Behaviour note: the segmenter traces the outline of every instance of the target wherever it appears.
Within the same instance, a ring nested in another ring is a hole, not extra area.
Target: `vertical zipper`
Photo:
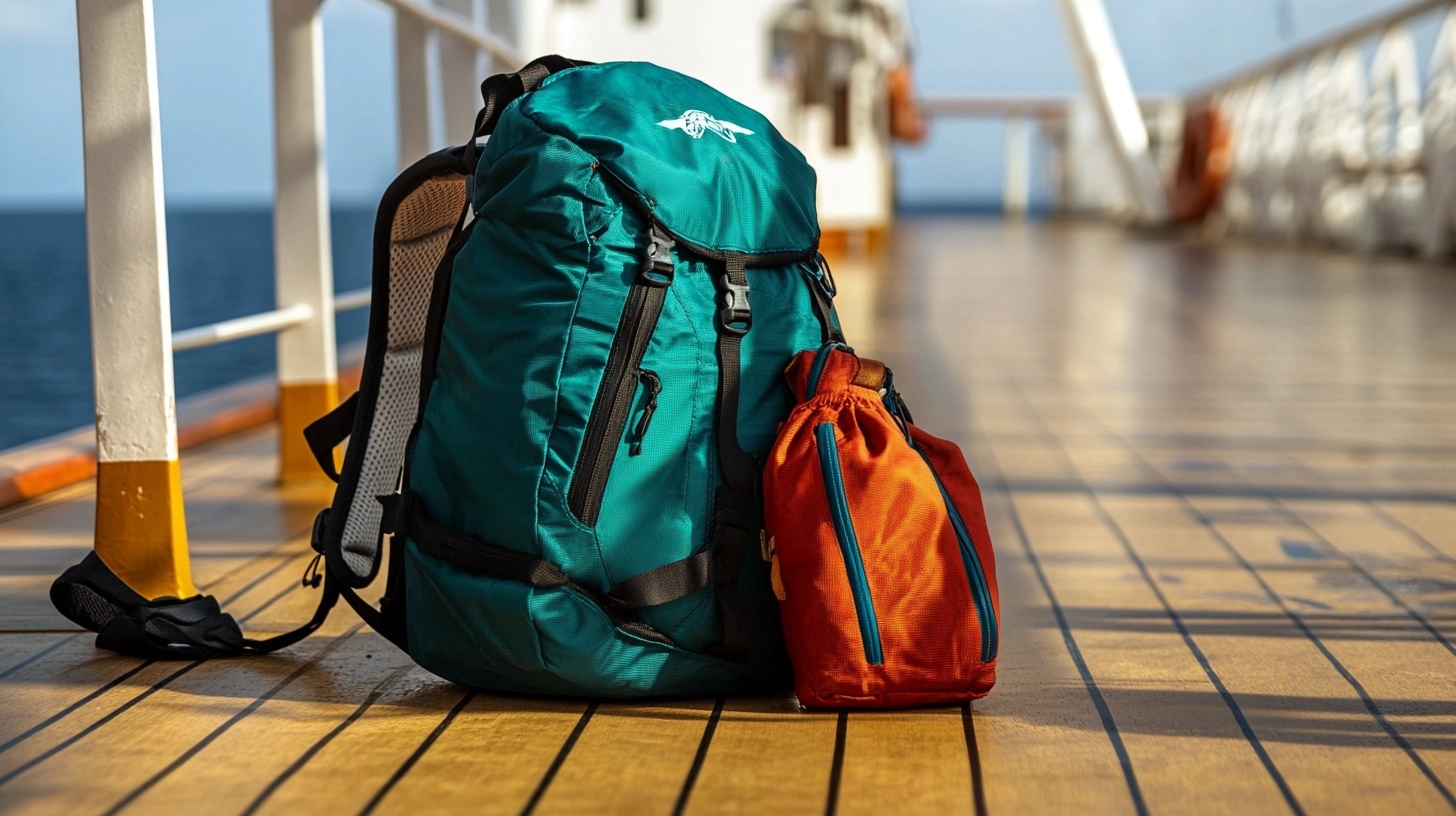
[[[982,638],[980,659],[983,664],[989,662],[997,656],[999,644],[999,632],[986,574],[968,530],[963,519],[930,460],[920,448],[914,447],[926,464],[938,487],[957,538],[963,562],[971,588],[979,619]]]
[[[629,417],[642,361],[663,308],[674,270],[673,248],[675,243],[654,221],[652,225],[645,266],[632,285],[608,355],[602,379],[595,397],[567,497],[570,510],[584,524],[593,525],[597,522],[611,467]]]
[[[835,437],[833,422],[823,422],[816,426],[815,434],[822,475],[835,534],[845,565],[852,593],[866,661],[872,665],[882,665],[884,661],[879,629],[861,554],[849,509]]]
[[[647,399],[640,419],[633,433],[633,439],[628,455],[636,456],[641,454],[644,439],[652,417],[658,405],[658,398],[662,389],[662,383],[658,374],[651,370],[640,369],[638,378],[647,391]]]

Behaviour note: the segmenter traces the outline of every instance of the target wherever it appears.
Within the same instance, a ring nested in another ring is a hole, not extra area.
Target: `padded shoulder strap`
[[[361,587],[370,583],[378,571],[381,558],[381,506],[377,497],[398,492],[406,447],[418,414],[427,320],[438,269],[453,261],[467,217],[467,178],[470,170],[462,147],[429,155],[403,172],[383,195],[375,225],[371,308],[366,350],[358,395],[312,425],[305,433],[326,472],[330,472],[333,448],[346,436],[350,441],[338,479],[339,485],[315,542],[325,556],[328,569],[347,587]]]

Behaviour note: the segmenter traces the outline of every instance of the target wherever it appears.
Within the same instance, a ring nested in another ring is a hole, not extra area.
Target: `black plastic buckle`
[[[324,553],[324,539],[327,522],[332,508],[323,508],[316,516],[312,528],[310,542],[313,550],[320,554]]]
[[[653,286],[668,286],[672,282],[675,269],[673,253],[676,243],[667,233],[654,224],[651,228],[644,266],[641,275],[644,281]]]
[[[741,336],[748,332],[752,324],[752,314],[749,298],[750,289],[746,281],[742,284],[731,281],[727,274],[718,276],[718,287],[723,296],[723,307],[718,314],[719,325],[724,331]]]

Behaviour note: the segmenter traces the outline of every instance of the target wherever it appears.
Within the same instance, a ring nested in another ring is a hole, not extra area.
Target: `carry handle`
[[[573,60],[554,54],[540,57],[532,61],[515,73],[493,75],[482,82],[481,89],[484,106],[477,115],[474,132],[466,145],[466,166],[473,168],[476,160],[476,143],[478,139],[492,134],[505,107],[528,92],[535,90],[546,77],[571,68],[594,64],[586,61]]]

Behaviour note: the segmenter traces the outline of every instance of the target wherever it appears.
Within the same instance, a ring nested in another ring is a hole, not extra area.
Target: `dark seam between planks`
[[[521,816],[529,816],[538,805],[555,776],[564,763],[587,726],[598,707],[599,703],[593,701],[587,707],[566,739],[521,811]]]
[[[200,665],[199,661],[187,665],[158,682],[101,718],[55,746],[0,777],[0,786],[5,785],[28,770],[53,757],[124,713],[173,681]]]
[[[1408,537],[1439,560],[1451,563],[1456,563],[1456,558],[1439,548],[1425,536],[1411,526],[1380,506],[1376,500],[1366,499],[1366,503],[1391,526],[1402,531]]]
[[[0,743],[0,754],[58,722],[153,664],[154,661],[147,660],[142,662],[37,724],[3,743]]]
[[[1357,693],[1366,709],[1372,717],[1442,795],[1451,807],[1456,810],[1456,798],[1434,773],[1414,749],[1386,718],[1383,712],[1363,686],[1323,642],[1298,613],[1294,612],[1251,563],[1240,554],[1208,518],[1203,515],[1186,497],[1181,497],[1187,510],[1256,581],[1266,593]]]
[[[685,810],[707,755],[725,704],[725,698],[719,697],[716,702],[707,722],[693,761],[673,810],[674,816],[680,816]]]
[[[1260,586],[1290,620],[1317,649],[1358,695],[1364,707],[1376,722],[1426,777],[1453,809],[1456,809],[1456,797],[1434,773],[1411,745],[1388,720],[1378,705],[1362,685],[1307,624],[1301,616],[1289,607],[1285,601],[1264,578],[1253,565],[1238,552],[1213,522],[1192,503],[1187,495],[1175,489],[1173,493],[1185,507],[1187,513],[1211,535],[1220,545]],[[1143,458],[1141,451],[1117,434],[1102,425],[1107,436],[1122,445],[1135,456]],[[1263,498],[1272,500],[1271,496],[1264,494]]]
[[[0,672],[0,681],[23,669],[66,644],[76,639],[80,635],[74,635],[64,638],[37,652],[14,666]],[[5,750],[0,747],[0,751]]]
[[[961,718],[968,756],[975,816],[986,816],[988,810],[986,802],[983,775],[973,721],[971,703],[969,701],[961,703]]]
[[[105,812],[106,816],[114,816],[175,771],[242,720],[273,698],[293,682],[319,663],[321,659],[336,649],[364,626],[361,622],[322,647],[284,678],[182,753],[166,766],[135,788]]]
[[[837,808],[841,785],[845,750],[847,738],[847,724],[848,712],[840,711],[837,718],[835,740],[825,808],[825,816],[835,816]]]
[[[1186,646],[1224,702],[1244,737],[1275,784],[1293,813],[1304,816],[1305,812],[1290,786],[1255,732],[1234,696],[1226,687],[1176,610],[1152,576],[1144,561],[1133,546],[1125,531],[1107,509],[1074,461],[1061,438],[1053,432],[1030,399],[1017,388],[1017,392],[1027,411],[1042,430],[1043,440],[1059,452],[1065,464],[1084,486],[1084,492],[1104,525],[1114,536],[1162,607]],[[1151,468],[1140,455],[1137,460],[1143,473],[1150,473]]]
[[[198,660],[190,663],[182,669],[150,687],[71,737],[9,773],[0,777],[0,785],[4,785],[15,776],[49,758],[62,749],[69,746],[179,676],[203,664],[206,660]],[[24,733],[14,738],[0,747],[1,752],[49,727],[80,708],[82,704],[94,700],[103,692],[117,685],[155,662],[149,660],[109,682],[99,690],[90,694],[79,703],[74,704]],[[240,623],[245,622],[294,589],[296,585],[290,584],[278,592],[261,606],[238,619]]]
[[[1041,586],[1056,620],[1068,653],[1079,673],[1098,714],[1105,733],[1118,760],[1136,812],[1141,816],[1148,816],[1149,812],[1127,750],[1110,709],[1081,652],[1061,605],[1052,589],[1039,558],[1033,549],[1015,504],[1014,495],[1007,494],[1004,505],[1027,558]],[[971,414],[971,421],[975,428],[974,439],[983,447],[997,478],[1002,480],[1003,473],[994,449],[988,444],[989,440]]]
[[[1419,624],[1432,638],[1443,646],[1452,656],[1456,656],[1456,647],[1422,615],[1361,564],[1338,547],[1311,524],[1281,501],[1271,498],[1270,502],[1298,526],[1303,528],[1341,558],[1377,590]]]
[[[1182,619],[1151,575],[1144,561],[1133,547],[1125,532],[1110,514],[1096,495],[1088,493],[1099,515],[1117,538],[1145,581],[1156,597],[1187,647],[1197,661],[1233,716],[1241,732],[1278,788],[1292,811],[1301,816],[1306,812],[1252,727],[1234,696],[1226,687]]]
[[[411,663],[397,668],[378,684],[358,707],[347,717],[311,746],[267,785],[242,812],[241,816],[251,816],[281,787],[308,764],[319,752],[364,715],[383,695],[392,684],[414,667]]]
[[[1031,545],[1013,500],[1007,503],[1013,526],[1045,594],[1063,637],[1066,648],[1085,684],[1121,766],[1136,812],[1142,816],[1148,816],[1149,812],[1127,750],[1110,709],[1081,652],[1063,610],[1052,589],[1039,559]]]
[[[475,698],[476,692],[472,690],[467,692],[403,763],[397,769],[360,812],[360,816],[372,813],[388,794],[404,777],[443,734],[467,705]]]

